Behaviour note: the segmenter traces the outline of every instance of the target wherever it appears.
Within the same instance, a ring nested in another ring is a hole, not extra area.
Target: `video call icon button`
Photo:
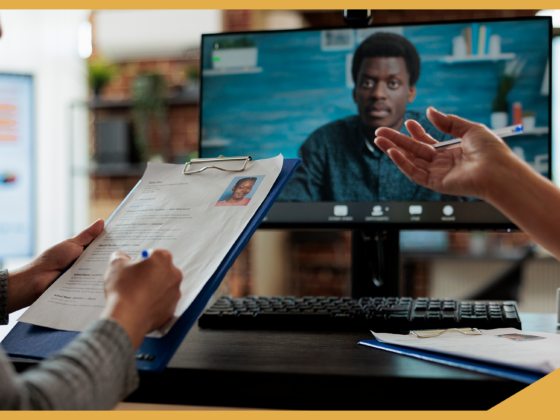
[[[348,206],[344,205],[335,205],[334,208],[334,215],[337,216],[343,217],[348,215]]]
[[[382,216],[383,214],[383,210],[381,205],[375,205],[372,210],[371,216]]]
[[[443,213],[445,216],[449,216],[453,215],[454,211],[454,208],[450,205],[445,205],[443,209]]]
[[[422,214],[423,210],[423,209],[421,205],[410,205],[409,208],[409,213],[412,215],[418,215]]]

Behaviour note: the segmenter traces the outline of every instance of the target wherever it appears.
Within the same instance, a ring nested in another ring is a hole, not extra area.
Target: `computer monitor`
[[[550,178],[551,123],[550,68],[552,26],[549,17],[519,18],[381,26],[358,29],[347,28],[210,34],[202,37],[201,65],[202,69],[200,129],[200,157],[249,155],[258,159],[283,154],[285,158],[303,157],[302,165],[266,218],[261,227],[278,228],[339,228],[372,233],[359,235],[363,238],[377,238],[400,229],[505,229],[514,227],[508,219],[489,204],[475,198],[443,195],[412,184],[372,142],[376,126],[389,126],[402,130],[404,119],[417,119],[437,141],[451,138],[434,128],[424,116],[428,106],[497,128],[524,123],[524,134],[504,139],[514,152],[543,175]],[[387,261],[390,252],[382,252],[377,259]]]
[[[4,258],[32,256],[34,251],[34,184],[33,151],[34,142],[33,101],[33,80],[31,75],[0,73],[0,239],[0,264]]]

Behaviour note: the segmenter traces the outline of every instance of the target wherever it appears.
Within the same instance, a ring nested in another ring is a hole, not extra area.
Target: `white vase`
[[[453,38],[452,56],[457,59],[462,59],[466,57],[467,53],[467,46],[465,38],[462,34]]]
[[[536,117],[533,115],[529,115],[531,116],[524,116],[522,119],[522,123],[524,127],[524,131],[527,132],[534,130],[536,121]]]
[[[498,129],[502,128],[507,127],[508,121],[508,113],[506,112],[493,112],[491,115],[491,128],[494,129]]]

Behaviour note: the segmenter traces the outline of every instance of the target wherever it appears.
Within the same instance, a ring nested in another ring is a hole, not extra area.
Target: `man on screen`
[[[329,123],[319,128],[308,137],[299,150],[303,163],[283,192],[280,200],[308,202],[319,201],[357,202],[362,201],[444,201],[460,200],[460,198],[441,194],[412,183],[373,142],[376,137],[375,130],[381,127],[389,127],[408,135],[404,122],[409,119],[417,120],[432,137],[440,141],[451,138],[439,132],[421,113],[407,110],[407,105],[413,102],[416,96],[416,86],[420,73],[420,57],[415,47],[404,37],[391,33],[377,33],[367,38],[355,51],[352,66],[352,74],[355,85],[352,95],[358,110],[358,114]]]

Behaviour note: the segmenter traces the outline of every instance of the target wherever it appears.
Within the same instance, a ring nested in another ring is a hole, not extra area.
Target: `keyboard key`
[[[487,319],[486,316],[470,315],[468,316],[462,316],[461,319],[464,320],[477,320],[475,321],[481,320],[485,320]]]

